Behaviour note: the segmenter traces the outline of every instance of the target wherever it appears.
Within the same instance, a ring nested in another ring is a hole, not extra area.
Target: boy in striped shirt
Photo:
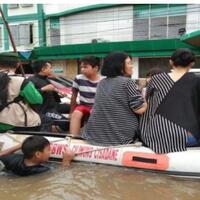
[[[94,99],[96,91],[97,86],[101,78],[100,74],[98,73],[100,64],[100,62],[99,58],[92,56],[84,56],[80,61],[81,74],[77,75],[73,83],[72,89],[71,106],[70,117],[71,115],[70,126],[70,134],[74,135],[75,136],[79,135],[81,126],[81,123],[82,119],[89,116],[91,110],[94,103]],[[76,100],[79,93],[80,104],[76,106]]]

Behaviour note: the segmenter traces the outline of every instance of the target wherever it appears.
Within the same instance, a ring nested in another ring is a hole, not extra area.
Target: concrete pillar
[[[139,58],[137,57],[132,57],[133,67],[133,71],[132,78],[134,79],[138,79],[139,77]]]

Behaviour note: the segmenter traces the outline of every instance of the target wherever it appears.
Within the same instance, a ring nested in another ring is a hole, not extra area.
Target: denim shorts
[[[196,138],[191,134],[188,134],[186,138],[186,146],[190,147],[188,146],[194,146],[198,144],[198,142]]]

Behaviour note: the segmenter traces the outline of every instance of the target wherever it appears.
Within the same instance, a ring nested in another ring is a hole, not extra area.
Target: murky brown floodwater
[[[28,177],[5,176],[0,176],[0,200],[76,200],[132,200],[141,200],[145,199],[164,200],[185,200],[200,199],[200,180],[189,180],[162,175],[139,171],[131,169],[110,166],[81,163],[72,163],[71,168],[64,169],[57,165],[51,172],[40,175]]]

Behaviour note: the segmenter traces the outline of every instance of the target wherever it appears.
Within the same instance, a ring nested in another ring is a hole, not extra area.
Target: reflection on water
[[[200,180],[191,180],[171,177],[164,175],[149,173],[131,169],[109,166],[92,164],[78,163],[72,163],[71,168],[64,169],[57,165],[52,171],[44,174],[30,177],[0,176],[0,199],[3,200],[75,200],[130,200],[134,199],[138,200],[145,199],[151,199],[158,200],[162,199],[166,200],[173,199],[175,200],[198,199],[200,195]]]

